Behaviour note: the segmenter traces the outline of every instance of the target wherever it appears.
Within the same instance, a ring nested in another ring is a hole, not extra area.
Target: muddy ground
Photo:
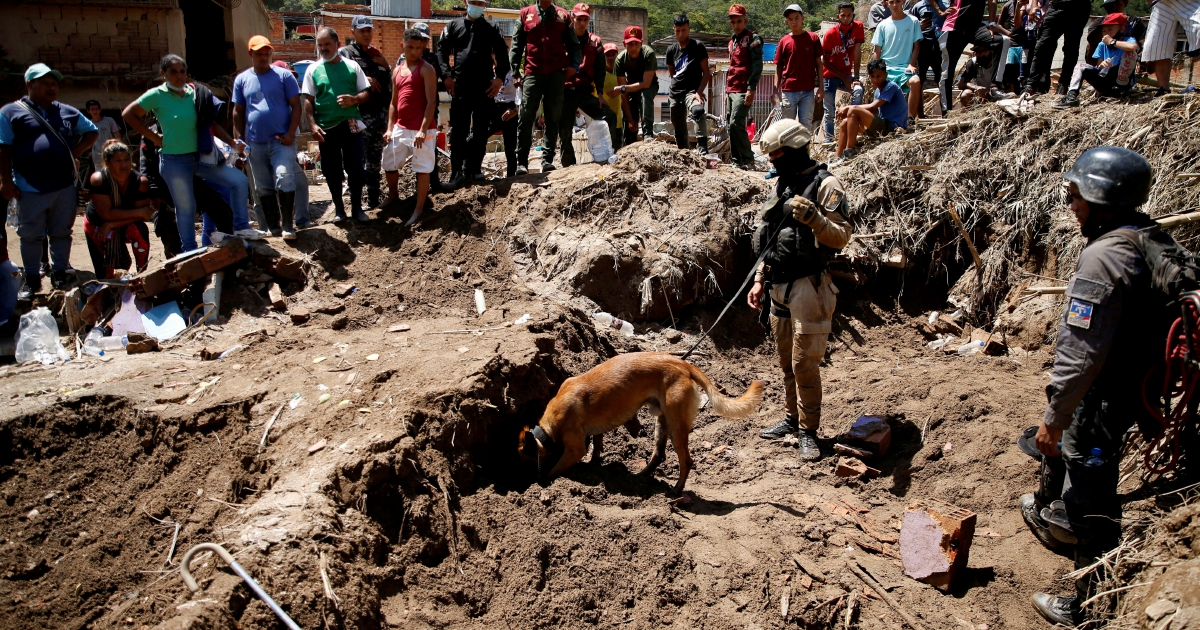
[[[311,312],[300,325],[236,282],[226,288],[222,322],[161,353],[0,368],[0,628],[282,628],[229,570],[207,553],[192,562],[203,591],[189,594],[177,570],[184,551],[202,542],[222,543],[302,627],[401,628],[511,627],[728,628],[829,627],[848,590],[858,591],[857,628],[895,628],[900,618],[844,567],[850,556],[861,561],[905,607],[932,628],[1024,628],[1044,625],[1027,603],[1033,591],[1066,591],[1069,562],[1037,545],[1020,518],[1015,502],[1036,483],[1036,467],[1014,444],[1019,431],[1040,419],[1050,355],[1045,347],[1001,357],[959,357],[930,352],[909,319],[937,306],[947,287],[896,294],[885,277],[876,293],[843,285],[827,364],[822,437],[831,439],[860,414],[888,415],[896,434],[879,478],[859,482],[834,476],[835,457],[801,465],[792,446],[759,440],[757,431],[782,416],[782,389],[772,341],[733,291],[749,263],[729,274],[735,282],[668,316],[639,322],[634,339],[594,327],[588,311],[596,303],[535,276],[517,263],[504,231],[522,208],[512,201],[547,184],[540,174],[514,183],[477,186],[435,198],[437,212],[414,231],[402,229],[412,200],[385,209],[369,226],[324,224],[303,232],[293,247],[315,263],[309,286],[289,288],[288,310]],[[693,359],[726,393],[739,394],[756,378],[769,384],[761,410],[742,422],[701,411],[691,442],[696,464],[681,502],[668,493],[678,471],[673,454],[651,480],[633,476],[650,456],[650,436],[607,435],[603,455],[544,485],[517,455],[517,431],[535,421],[561,381],[627,350],[684,351],[713,320],[727,296],[740,301]],[[923,496],[943,499],[979,514],[966,580],[949,595],[903,576],[893,540],[906,506]],[[725,169],[695,173],[696,181],[744,179],[743,211],[753,210],[763,176]],[[825,578],[807,586],[790,559],[796,553],[814,562]],[[222,350],[240,344],[242,349],[219,362],[193,359],[199,349]],[[488,310],[476,314],[474,290],[483,289]]]

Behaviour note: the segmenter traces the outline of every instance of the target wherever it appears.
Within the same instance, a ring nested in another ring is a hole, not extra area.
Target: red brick
[[[112,63],[120,61],[120,56],[118,51],[113,49],[99,50],[99,58],[101,62],[105,62]]]
[[[47,33],[45,36],[45,46],[52,48],[60,48],[68,46],[68,36],[64,34],[54,33]]]
[[[127,63],[114,63],[113,66],[114,72],[118,73],[118,74],[131,72],[132,68],[131,64]]]
[[[117,28],[120,35],[136,36],[139,32],[137,22],[122,21],[117,23]]]
[[[974,513],[935,499],[926,498],[918,501],[908,507],[902,523],[899,544],[906,575],[928,583],[943,591],[949,591],[957,577],[967,566],[977,518]]]
[[[110,44],[113,49],[119,50],[128,49],[129,47],[129,39],[126,35],[110,36]]]
[[[92,20],[101,20],[106,16],[103,8],[99,7],[83,6],[81,9],[81,19]]]
[[[76,20],[80,20],[83,18],[81,6],[63,5],[60,8],[63,19]]]
[[[41,20],[40,10],[36,4],[23,3],[17,5],[15,9],[12,9],[12,16],[21,19]]]
[[[138,63],[141,61],[139,51],[123,48],[118,50],[119,56],[121,62]]]
[[[113,72],[113,63],[94,62],[93,65],[96,74],[109,74]]]
[[[82,20],[78,21],[65,19],[55,23],[55,30],[59,33],[78,33],[84,35],[94,35],[98,33],[97,22]]]
[[[94,64],[90,62],[75,62],[73,65],[75,73],[88,74],[92,74],[94,71]]]
[[[136,37],[132,36],[128,38],[130,48],[141,50],[146,50],[150,49],[150,38],[138,36]]]
[[[94,21],[97,27],[96,34],[110,37],[118,35],[118,30],[115,22]]]
[[[41,61],[52,65],[60,60],[60,48],[42,48],[38,50],[38,54],[37,58]]]
[[[86,48],[90,46],[90,41],[88,36],[76,34],[68,35],[68,46],[78,48]]]
[[[92,35],[90,38],[90,45],[93,49],[100,50],[107,50],[111,45],[110,38],[106,36]]]
[[[61,7],[58,5],[41,5],[39,11],[41,20],[57,20],[62,19]]]
[[[80,54],[78,49],[70,47],[65,47],[60,49],[59,50],[59,57],[62,62],[73,62],[80,59]]]
[[[149,40],[150,47],[157,50],[160,49],[165,49],[169,48],[169,42],[168,38],[164,37],[159,37],[150,37]]]

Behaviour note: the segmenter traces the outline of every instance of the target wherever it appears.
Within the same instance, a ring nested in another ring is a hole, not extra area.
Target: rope
[[[1150,416],[1162,426],[1162,431],[1152,439],[1148,439],[1143,464],[1151,474],[1162,475],[1175,469],[1178,464],[1180,453],[1180,435],[1191,418],[1189,411],[1192,397],[1200,380],[1200,322],[1200,292],[1193,291],[1181,295],[1181,316],[1172,323],[1166,342],[1164,361],[1164,372],[1161,393],[1156,393],[1153,404],[1148,393],[1152,369],[1143,379],[1143,403]],[[1155,463],[1153,456],[1169,450],[1170,454],[1166,462],[1160,466]]]

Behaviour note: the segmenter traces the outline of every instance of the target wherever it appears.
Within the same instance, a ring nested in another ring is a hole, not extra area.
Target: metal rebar
[[[191,561],[195,554],[203,550],[211,551],[224,560],[235,573],[246,582],[248,586],[276,615],[290,630],[302,630],[234,559],[224,548],[219,545],[211,543],[201,543],[191,548],[183,557],[180,570],[186,586],[194,593],[200,590],[200,587],[192,576],[189,567]]]

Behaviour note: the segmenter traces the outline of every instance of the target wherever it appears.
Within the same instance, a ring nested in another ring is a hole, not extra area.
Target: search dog
[[[590,439],[594,446],[592,460],[596,462],[602,449],[602,434],[624,425],[637,438],[641,433],[636,413],[644,406],[657,417],[656,438],[653,457],[637,475],[650,476],[664,459],[666,442],[669,437],[679,460],[679,478],[674,488],[674,495],[682,492],[693,463],[687,443],[701,403],[701,392],[706,393],[717,415],[736,419],[745,418],[758,409],[763,396],[764,382],[753,381],[745,393],[736,399],[723,396],[700,369],[670,354],[637,352],[617,355],[582,375],[566,379],[535,426],[523,428],[520,434],[519,453],[524,460],[537,460],[539,477],[553,478],[583,459]]]

